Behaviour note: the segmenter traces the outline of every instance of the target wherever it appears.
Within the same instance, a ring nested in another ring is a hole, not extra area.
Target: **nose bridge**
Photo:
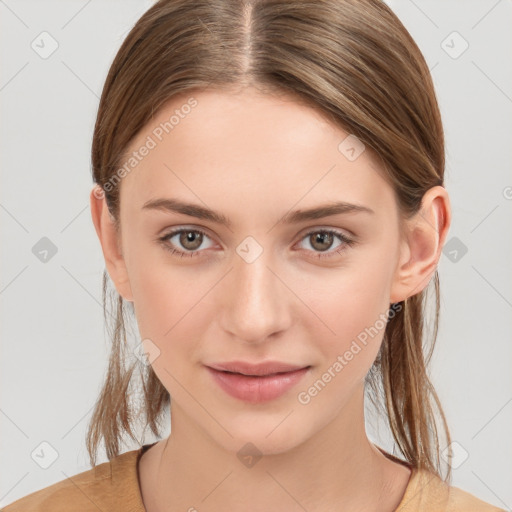
[[[274,274],[272,252],[256,244],[254,240],[246,240],[238,246],[231,277],[231,299],[227,301],[228,311],[225,312],[227,323],[224,327],[229,330],[239,338],[248,341],[258,341],[263,340],[275,332],[285,329],[289,316],[286,304],[286,290],[278,277]]]

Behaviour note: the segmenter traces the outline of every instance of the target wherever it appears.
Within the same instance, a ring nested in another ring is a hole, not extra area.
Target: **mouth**
[[[259,375],[253,374],[248,374],[241,372],[233,372],[225,370],[217,370],[225,373],[237,375],[242,375],[246,377],[260,378],[271,377],[277,375],[282,375],[290,373],[292,373],[297,370],[292,371],[288,371],[278,372],[266,374]],[[304,368],[308,368],[310,367],[306,367]]]
[[[242,361],[232,361],[207,365],[212,369],[220,371],[248,376],[261,377],[288,373],[311,367],[307,365],[294,365],[277,361],[266,361],[255,364]]]
[[[226,393],[232,397],[250,403],[260,403],[270,401],[276,399],[292,389],[301,380],[310,372],[311,366],[302,367],[286,371],[275,371],[270,373],[250,374],[234,371],[218,369],[208,366],[206,366],[215,383]]]

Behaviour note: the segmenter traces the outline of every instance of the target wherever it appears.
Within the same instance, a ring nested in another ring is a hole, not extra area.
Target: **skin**
[[[314,110],[287,96],[270,95],[249,87],[240,92],[204,91],[172,98],[136,137],[129,149],[139,149],[153,129],[193,97],[199,102],[121,182],[121,234],[116,232],[102,196],[91,190],[91,212],[110,276],[122,298],[133,302],[140,334],[161,352],[151,365],[171,396],[171,435],[143,454],[138,469],[144,503],[149,512],[189,510],[266,512],[270,510],[309,511],[395,511],[410,478],[410,469],[385,457],[366,437],[364,417],[364,379],[380,348],[385,328],[380,329],[307,405],[298,402],[297,394],[313,385],[362,332],[389,310],[390,305],[425,289],[436,268],[451,219],[449,197],[444,187],[434,186],[424,195],[422,211],[405,224],[405,235],[399,231],[399,214],[394,192],[381,173],[378,160],[368,147],[352,162],[337,147],[348,134]],[[246,403],[228,395],[216,385],[203,365],[230,360],[261,361],[271,359],[313,368],[303,381],[279,398],[259,404]],[[208,207],[225,215],[233,223],[230,227],[178,213],[141,210],[147,200],[172,197]],[[340,200],[365,205],[375,213],[351,212],[285,226],[277,222],[290,212]],[[202,242],[188,242],[178,234],[166,242],[177,249],[199,253],[192,257],[173,255],[155,240],[177,227],[207,231]],[[343,243],[335,236],[324,252],[306,233],[328,227],[359,240],[338,254],[334,252]],[[235,251],[247,236],[252,236],[264,251],[250,264]],[[249,441],[264,455],[253,467],[246,467],[236,454]],[[317,258],[329,251],[333,257]]]

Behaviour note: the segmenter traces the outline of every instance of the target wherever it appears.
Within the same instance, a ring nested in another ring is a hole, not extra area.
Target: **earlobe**
[[[444,242],[448,233],[451,221],[451,211],[449,197],[445,188],[441,186],[435,186],[428,190],[423,197],[421,208],[414,217],[406,221],[407,240],[403,240],[400,256],[393,282],[390,298],[390,302],[398,302],[419,293],[428,285],[436,270]]]
[[[109,212],[104,194],[99,186],[95,185],[91,191],[90,196],[90,206],[93,223],[101,245],[108,273],[118,292],[126,301],[133,301],[126,263],[121,251],[119,236],[115,227],[114,220]]]

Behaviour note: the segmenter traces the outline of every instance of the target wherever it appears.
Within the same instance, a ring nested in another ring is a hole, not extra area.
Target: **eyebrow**
[[[231,228],[231,222],[227,217],[220,213],[200,205],[185,202],[172,198],[158,198],[147,201],[142,208],[144,210],[156,210],[187,215],[196,218],[206,220],[226,226]],[[284,216],[278,223],[281,224],[295,224],[309,220],[316,220],[333,215],[360,212],[376,214],[372,209],[362,205],[338,201],[303,210],[296,210]]]

